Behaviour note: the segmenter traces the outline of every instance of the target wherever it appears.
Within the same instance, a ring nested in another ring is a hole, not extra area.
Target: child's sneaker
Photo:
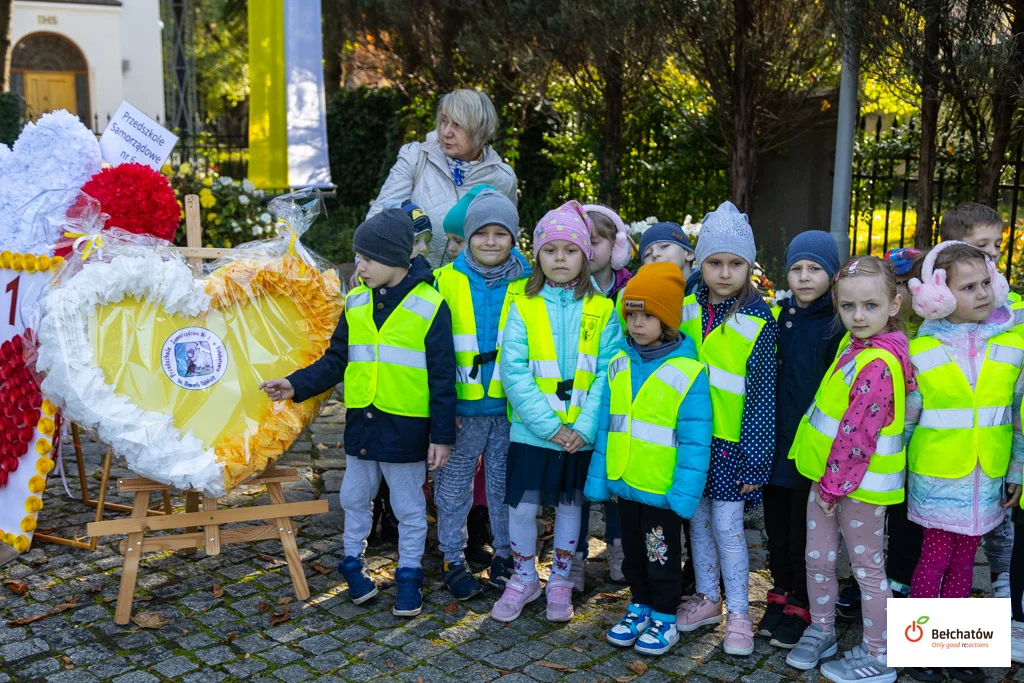
[[[651,610],[649,606],[632,603],[628,606],[626,616],[609,630],[606,637],[609,643],[618,647],[630,647],[634,645],[639,637],[651,625]]]
[[[520,616],[525,605],[539,598],[542,591],[539,580],[524,584],[518,574],[514,574],[507,582],[503,594],[494,605],[490,614],[491,618],[501,622],[512,622]]]
[[[787,597],[783,594],[772,590],[767,593],[766,600],[767,606],[763,615],[758,623],[757,634],[763,636],[770,637],[782,621],[783,612],[787,604]]]
[[[802,670],[808,670],[818,666],[820,659],[834,655],[838,651],[836,638],[834,632],[826,632],[820,629],[816,624],[812,624],[805,631],[796,647],[790,651],[786,659],[787,665]]]
[[[720,623],[722,619],[722,601],[713,602],[701,594],[685,597],[677,612],[677,630],[686,632],[693,631],[703,626]]]
[[[678,631],[675,623],[666,621],[664,619],[672,619],[674,615],[669,615],[653,612],[651,624],[637,640],[634,646],[634,650],[642,654],[658,656],[665,653],[679,641]]]
[[[449,590],[457,600],[465,600],[473,597],[483,592],[483,587],[473,576],[463,562],[444,562],[443,581]]]
[[[897,677],[896,670],[887,666],[885,655],[874,656],[869,653],[862,643],[843,655],[843,658],[826,662],[821,665],[820,673],[828,679],[837,683],[893,683]]]
[[[362,558],[346,556],[338,566],[338,570],[344,577],[349,589],[349,596],[354,604],[359,605],[375,597],[378,593],[378,589],[370,577]]]
[[[569,622],[573,616],[572,594],[573,586],[572,581],[553,572],[548,581],[545,589],[547,600],[546,619],[551,622]]]
[[[393,615],[410,617],[419,615],[422,610],[422,587],[424,575],[420,568],[399,568],[395,574],[395,578],[397,589],[396,599],[392,611]]]
[[[1013,621],[1011,625],[1011,660],[1019,663],[1024,662],[1024,622]]]
[[[836,601],[836,615],[845,620],[856,620],[860,618],[861,614],[861,590],[858,582],[854,579],[850,579],[841,590]]]
[[[750,655],[754,650],[753,624],[749,614],[742,614],[730,612],[727,616],[726,623],[726,634],[723,643],[723,648],[726,654],[742,656]]]
[[[965,683],[983,683],[986,679],[986,675],[983,669],[975,667],[947,667],[946,670],[950,677],[957,681],[961,681]]]
[[[992,583],[993,597],[998,598],[1011,598],[1010,583],[1010,577],[1009,572],[1003,572],[998,574],[993,578]]]
[[[770,645],[786,649],[791,649],[797,645],[805,630],[811,624],[811,617],[806,605],[803,605],[791,598],[784,610],[781,623],[772,631]]]
[[[488,585],[500,590],[504,590],[508,581],[511,577],[514,569],[513,560],[511,557],[502,557],[496,554],[491,562],[488,575]]]
[[[625,583],[625,578],[622,569],[624,557],[624,552],[622,548],[621,539],[614,539],[611,545],[607,546],[607,558],[610,580],[616,583]]]
[[[571,565],[568,578],[572,585],[574,591],[582,593],[585,588],[585,572],[587,560],[584,556],[583,552],[577,552]]]

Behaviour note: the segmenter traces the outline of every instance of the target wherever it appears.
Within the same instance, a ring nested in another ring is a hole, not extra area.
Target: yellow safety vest
[[[838,434],[842,420],[849,406],[849,393],[851,385],[860,372],[869,362],[879,359],[884,361],[892,374],[894,393],[894,420],[882,429],[864,477],[857,489],[848,494],[850,498],[878,505],[892,505],[904,501],[906,453],[903,437],[905,421],[905,380],[901,365],[894,355],[882,349],[865,348],[836,371],[840,358],[834,360],[817,391],[813,402],[801,420],[788,457],[794,460],[800,473],[813,481],[818,481],[824,475],[832,445]]]
[[[373,291],[365,286],[356,287],[346,296],[345,313],[349,331],[348,363],[344,376],[344,401],[348,408],[363,408],[371,404],[388,413],[412,417],[430,417],[425,338],[443,300],[442,295],[422,281],[412,289],[392,312],[379,330],[373,320]]]
[[[643,384],[634,399],[632,393],[630,358],[621,350],[609,363],[608,376],[610,391],[610,412],[606,454],[607,480],[620,480],[636,490],[662,495],[670,491],[677,460],[677,425],[679,408],[693,382],[704,369],[701,363],[693,359],[677,357],[666,360]]]
[[[509,283],[498,322],[497,349],[481,354],[478,343],[476,320],[468,275],[453,268],[441,268],[436,271],[436,287],[451,308],[453,334],[456,359],[456,390],[459,400],[482,400],[485,396],[480,367],[494,361],[495,367],[485,395],[493,398],[504,399],[505,395],[501,381],[498,360],[503,331],[512,299],[524,293],[527,277]]]
[[[747,374],[747,361],[767,321],[759,317],[741,313],[734,314],[704,337],[702,326],[702,310],[694,294],[684,298],[680,330],[694,341],[697,347],[700,359],[708,371],[713,414],[712,423],[714,437],[736,443],[740,440],[743,413],[745,405]]]
[[[1014,317],[1014,324],[1013,331],[1022,337],[1024,337],[1024,301],[1020,301],[1011,304],[1011,311]]]
[[[580,336],[575,371],[572,379],[563,381],[561,374],[545,300],[540,296],[523,296],[516,298],[515,304],[524,323],[527,334],[529,367],[539,389],[563,424],[573,424],[578,418],[593,383],[596,378],[601,335],[614,311],[612,300],[600,295],[591,295],[584,301],[580,325]]]
[[[1015,332],[1007,332],[989,339],[985,356],[973,391],[964,374],[934,336],[918,337],[910,342],[911,357],[923,402],[923,409],[909,446],[909,468],[916,474],[947,478],[958,478],[969,474],[979,462],[986,475],[997,479],[1006,475],[1011,453],[1014,389],[1024,363],[1024,341]]]

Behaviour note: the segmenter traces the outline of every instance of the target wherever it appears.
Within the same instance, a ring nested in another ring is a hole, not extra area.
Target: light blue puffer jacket
[[[497,335],[501,312],[509,282],[503,282],[491,288],[487,287],[482,276],[471,269],[467,263],[464,251],[458,255],[452,264],[452,268],[468,276],[477,331],[478,347],[482,353],[494,350],[497,344]],[[461,417],[505,415],[507,409],[506,400],[486,396],[480,401],[457,400],[457,415]],[[495,367],[494,362],[481,366],[482,381],[485,388],[489,386]],[[532,271],[530,265],[517,249],[513,249],[510,256],[522,262],[524,267],[524,277],[529,277]]]
[[[550,449],[559,448],[550,440],[557,432],[562,423],[536,385],[528,364],[528,347],[525,325],[514,303],[510,310],[503,336],[501,360],[501,378],[513,412],[510,441]],[[583,301],[574,299],[574,291],[545,285],[538,295],[545,300],[562,378],[568,379],[574,376],[577,359]],[[577,423],[568,426],[578,432],[586,441],[588,451],[596,441],[600,416],[600,403],[607,384],[607,368],[611,359],[623,346],[623,337],[617,317],[613,314],[601,334],[597,376],[590,390]]]
[[[607,480],[606,458],[610,408],[610,389],[607,384],[603,397],[599,432],[584,490],[586,497],[594,501],[608,501],[612,495],[651,506],[671,510],[686,520],[693,516],[704,490],[709,466],[712,434],[712,409],[707,374],[702,374],[695,380],[679,408],[677,420],[677,449],[671,488],[665,495],[636,490],[620,479]],[[631,343],[627,342],[625,350],[630,360],[630,377],[634,399],[646,380],[670,358],[681,357],[696,359],[696,350],[693,341],[684,337],[678,347],[664,356],[645,362]]]

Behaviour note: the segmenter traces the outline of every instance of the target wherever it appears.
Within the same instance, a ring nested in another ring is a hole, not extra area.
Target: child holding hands
[[[500,375],[513,413],[508,455],[506,497],[514,572],[490,616],[506,623],[519,617],[526,604],[540,597],[541,588],[536,568],[537,540],[537,514],[541,505],[556,506],[552,571],[546,587],[548,620],[566,622],[573,616],[569,575],[576,551],[584,485],[597,433],[601,398],[605,387],[608,363],[622,345],[622,334],[610,300],[600,295],[591,283],[589,264],[591,253],[589,218],[577,202],[571,201],[545,215],[534,230],[535,266],[524,293],[512,302],[502,337]]]

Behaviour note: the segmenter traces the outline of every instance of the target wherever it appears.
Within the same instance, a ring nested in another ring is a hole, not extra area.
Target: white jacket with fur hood
[[[455,184],[445,155],[437,139],[436,130],[426,136],[426,141],[409,143],[401,147],[396,161],[367,214],[367,219],[386,208],[400,206],[403,201],[410,200],[425,210],[431,221],[433,235],[428,259],[432,267],[440,267],[445,253],[446,238],[443,229],[443,221],[446,214],[470,188],[478,184],[490,184],[507,196],[514,204],[518,203],[515,172],[501,158],[491,145],[485,145],[482,162],[470,167],[461,187]]]

